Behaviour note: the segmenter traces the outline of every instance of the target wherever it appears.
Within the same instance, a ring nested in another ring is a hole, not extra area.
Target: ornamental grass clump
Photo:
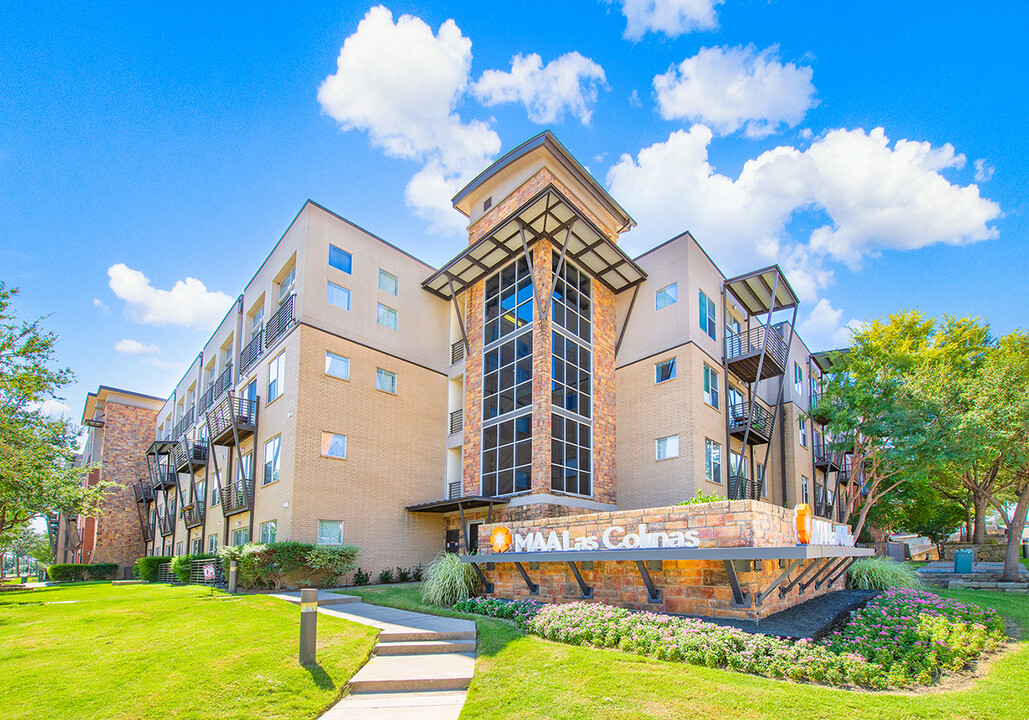
[[[881,667],[889,686],[930,685],[937,681],[943,672],[961,670],[998,646],[1005,638],[1003,621],[995,611],[941,597],[932,593],[909,589],[896,588],[884,592],[862,608],[846,626],[825,638],[822,643],[835,653],[851,653]]]
[[[474,567],[469,563],[461,562],[460,556],[454,553],[441,553],[431,563],[425,573],[425,579],[421,588],[421,598],[427,603],[439,606],[448,607],[460,600],[465,599],[474,594],[478,581]]]
[[[872,557],[859,560],[853,563],[847,571],[847,586],[853,589],[872,590],[886,590],[892,588],[905,588],[922,589],[924,585],[917,573],[909,566],[897,562],[889,558],[881,557]]]

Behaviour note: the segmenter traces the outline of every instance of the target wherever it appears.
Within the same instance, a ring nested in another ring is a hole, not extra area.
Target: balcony
[[[153,487],[142,482],[133,483],[133,490],[136,502],[140,504],[146,504],[152,502],[154,499],[154,494]]]
[[[254,480],[238,480],[221,489],[220,497],[223,514],[226,517],[251,510],[253,505],[254,485]]]
[[[234,444],[253,434],[256,430],[258,401],[245,399],[230,392],[226,397],[207,413],[207,419],[210,430],[210,444],[225,445]]]
[[[264,335],[264,328],[262,327],[253,334],[251,340],[241,351],[239,355],[239,369],[240,375],[244,373],[263,355],[264,349],[263,341]]]
[[[185,526],[188,529],[199,527],[203,523],[205,511],[205,503],[202,501],[196,501],[194,503],[184,506],[181,511]]]
[[[826,500],[816,500],[813,507],[813,511],[816,516],[831,520],[833,519],[833,502]]]
[[[176,519],[175,510],[175,503],[173,499],[168,505],[167,512],[163,514],[158,513],[157,520],[158,528],[162,536],[166,536],[171,535],[174,531]]]
[[[817,443],[814,447],[814,464],[816,468],[828,472],[841,470],[845,467],[843,454],[832,449],[830,443]]]
[[[218,377],[201,396],[197,404],[197,412],[203,413],[226,391],[232,386],[232,370],[233,366],[230,362]]]
[[[744,500],[748,499],[757,500],[761,498],[761,484],[754,479],[736,475],[731,475],[728,480],[728,500]]]
[[[728,415],[729,431],[731,436],[740,440],[746,440],[747,444],[752,446],[766,444],[771,441],[774,426],[775,414],[759,403],[743,402],[728,406]],[[749,423],[749,434],[747,431]]]
[[[461,432],[463,429],[463,409],[459,409],[451,412],[449,415],[449,434],[453,434]]]
[[[829,402],[824,399],[824,393],[820,393],[812,392],[810,396],[810,409],[809,414],[813,421],[818,424],[823,426],[827,424],[830,418],[830,412],[835,408],[841,407],[841,403],[838,401]]]
[[[463,339],[452,344],[451,349],[451,366],[458,363],[465,358],[465,345]]]
[[[176,440],[180,438],[192,428],[195,418],[195,409],[191,406],[189,409],[174,427],[171,435],[171,439]]]
[[[786,342],[776,327],[767,328],[761,324],[749,330],[736,334],[727,332],[726,343],[726,352],[728,368],[742,380],[748,383],[783,375],[788,364],[788,350]]]
[[[208,450],[206,443],[196,441],[183,437],[176,445],[172,452],[172,466],[178,472],[192,473],[206,467]]]
[[[279,308],[265,325],[265,347],[269,348],[284,334],[293,327],[295,322],[294,309],[295,293],[281,303]]]
[[[174,489],[178,488],[178,478],[177,473],[162,466],[161,468],[151,470],[152,487],[154,491],[158,491]]]

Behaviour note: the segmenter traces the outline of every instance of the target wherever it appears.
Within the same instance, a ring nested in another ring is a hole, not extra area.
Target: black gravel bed
[[[849,618],[850,612],[859,608],[877,595],[878,591],[858,590],[841,590],[828,593],[756,621],[727,618],[713,618],[697,616],[690,616],[717,625],[736,628],[750,633],[771,635],[794,639],[809,638],[817,640],[825,636],[838,624]]]

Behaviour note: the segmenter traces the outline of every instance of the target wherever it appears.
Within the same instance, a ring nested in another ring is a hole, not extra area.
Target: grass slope
[[[316,718],[339,697],[349,679],[364,662],[374,643],[375,630],[324,615],[319,616],[319,665],[304,669],[298,664],[299,613],[297,607],[271,597],[258,595],[234,597],[195,586],[138,585],[114,587],[107,583],[83,583],[41,590],[11,591],[0,594],[0,667],[5,681],[0,682],[0,702],[6,719],[63,717],[107,719],[186,718],[271,718],[287,720]]]
[[[476,672],[461,718],[581,719],[650,718],[813,718],[894,720],[979,718],[993,720],[1025,718],[1025,678],[1029,677],[1029,642],[1020,642],[1016,649],[993,664],[987,675],[966,689],[925,693],[920,695],[856,692],[788,682],[641,657],[617,651],[566,645],[523,634],[507,622],[422,605],[416,584],[363,589],[347,589],[370,603],[476,619],[478,630],[478,656]],[[1029,637],[1029,598],[990,591],[940,591],[941,595],[994,608],[1023,625],[1023,637]]]

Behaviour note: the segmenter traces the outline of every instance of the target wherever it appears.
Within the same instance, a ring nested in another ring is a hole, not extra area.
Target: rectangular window
[[[377,318],[378,324],[385,326],[393,330],[397,330],[397,311],[378,303]]]
[[[277,530],[277,522],[276,519],[260,523],[260,543],[272,543],[276,542]]]
[[[231,343],[223,350],[223,367],[229,367],[233,360],[233,346]]]
[[[219,483],[220,485],[220,475],[215,474],[215,481],[213,484],[211,492],[211,505],[216,506],[220,504]]]
[[[671,358],[655,364],[655,382],[660,383],[672,379],[676,377],[676,358]]]
[[[656,459],[660,460],[679,457],[678,435],[665,437],[656,439]]]
[[[253,479],[253,453],[247,453],[238,460],[237,475],[238,479],[242,479],[249,480]]]
[[[325,367],[325,373],[334,377],[345,379],[349,379],[349,359],[330,352],[326,352]]]
[[[322,432],[321,447],[321,454],[328,457],[341,458],[346,458],[346,436],[327,432]]]
[[[352,257],[350,253],[343,250],[330,243],[329,250],[329,265],[349,275],[352,271]]]
[[[251,339],[253,339],[257,332],[263,327],[264,306],[262,305],[256,309],[251,319]]]
[[[801,476],[802,496],[802,502],[808,505],[809,501],[809,497],[808,478]]]
[[[795,391],[799,397],[803,397],[804,393],[804,384],[803,369],[796,361],[794,364],[794,377]]]
[[[202,553],[202,538],[197,537],[191,541],[191,554],[197,555]]]
[[[656,291],[656,310],[659,310],[677,302],[677,283],[673,283],[665,287]]]
[[[397,374],[390,371],[378,368],[376,372],[376,388],[391,393],[396,393],[397,389]]]
[[[343,545],[343,522],[330,520],[318,520],[318,534],[317,545]]]
[[[760,497],[767,497],[767,486],[766,469],[764,465],[755,465],[755,479],[760,487]]]
[[[176,547],[175,554],[177,556],[181,556],[183,553],[183,543],[184,542],[180,541],[176,543]]]
[[[707,334],[712,339],[716,339],[716,312],[715,303],[701,290],[699,293],[699,303],[700,325],[701,330]]]
[[[718,373],[705,364],[704,367],[704,395],[705,401],[714,408],[718,408],[719,399],[718,384]]]
[[[285,352],[278,355],[269,365],[268,370],[268,389],[267,394],[268,402],[273,401],[282,394],[282,380],[284,379],[285,361]]]
[[[350,291],[328,280],[327,285],[327,302],[331,305],[349,311],[350,309]]]
[[[233,531],[231,536],[232,540],[232,544],[237,546],[245,544],[249,542],[249,528],[240,528]]]
[[[716,442],[709,439],[705,439],[705,476],[707,480],[716,483],[722,483],[721,472],[721,446]]]
[[[390,273],[380,268],[378,280],[379,289],[389,293],[395,296],[398,295],[398,278]]]
[[[212,554],[216,552],[218,547],[218,534],[210,534],[208,537],[207,552]]]
[[[587,496],[592,495],[592,438],[590,425],[552,412],[552,489],[562,492]],[[529,428],[530,416],[521,416],[514,421],[516,430],[515,461],[523,467],[516,468],[516,487],[520,490],[529,488],[528,474],[531,467],[531,442]],[[509,449],[502,446],[498,448],[498,466],[508,467]],[[505,428],[501,426],[501,439],[506,440]]]
[[[807,446],[807,429],[806,418],[799,418],[799,434],[800,444],[805,447]]]
[[[275,482],[279,479],[280,465],[280,453],[281,437],[277,436],[265,443],[263,485],[267,485],[271,483]]]
[[[295,280],[295,267],[294,265],[280,283],[279,290],[279,298],[280,302],[285,299],[285,298],[293,287]]]

